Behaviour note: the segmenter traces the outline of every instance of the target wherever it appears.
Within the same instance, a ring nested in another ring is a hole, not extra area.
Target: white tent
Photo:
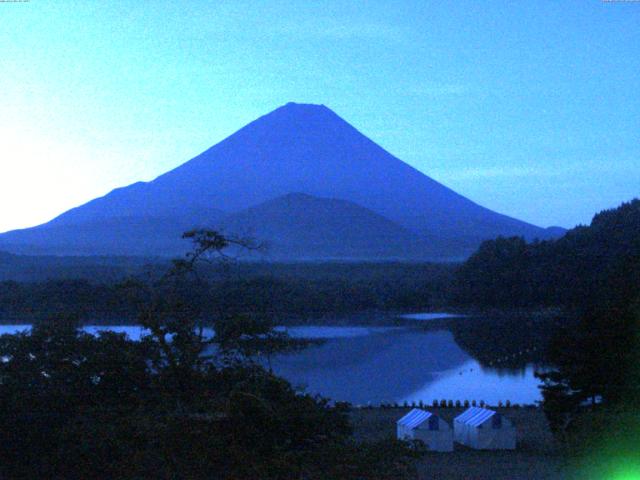
[[[449,452],[453,450],[453,433],[449,425],[443,420],[433,413],[420,409],[413,409],[397,421],[397,438],[405,440],[421,440],[429,451]]]
[[[471,407],[454,419],[454,437],[455,441],[464,445],[477,449],[495,450],[500,449],[508,449],[512,450],[516,448],[516,430],[511,421],[495,411],[483,408]]]

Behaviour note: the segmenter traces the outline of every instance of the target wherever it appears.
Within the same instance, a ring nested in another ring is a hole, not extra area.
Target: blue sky
[[[542,226],[588,223],[595,212],[640,195],[640,2],[590,1],[532,2],[423,1],[362,2],[134,1],[85,2],[32,0],[26,3],[0,3],[0,231],[42,223],[67,209],[137,180],[148,180],[188,160],[253,119],[289,101],[325,104],[396,156],[467,197],[490,208]]]

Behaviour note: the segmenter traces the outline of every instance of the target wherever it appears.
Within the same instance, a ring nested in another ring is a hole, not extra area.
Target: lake
[[[417,322],[408,325],[394,326],[306,326],[285,327],[292,337],[323,340],[299,352],[272,357],[271,364],[274,372],[310,393],[319,394],[333,399],[361,405],[399,402],[423,402],[429,406],[434,399],[484,401],[491,405],[507,401],[520,404],[531,404],[542,399],[538,388],[539,382],[534,376],[534,365],[526,365],[518,369],[496,369],[483,366],[457,344],[452,333],[447,330],[425,330]],[[84,329],[92,334],[102,329],[126,333],[131,339],[139,339],[144,332],[140,326],[88,326]],[[12,333],[30,328],[28,324],[18,325],[0,325],[0,333]],[[412,314],[414,319],[425,320],[448,318],[450,314]]]
[[[509,400],[512,404],[532,404],[541,399],[533,364],[519,369],[496,369],[484,367],[458,346],[450,332],[445,330],[429,331],[416,327],[361,328],[355,332],[349,327],[323,327],[311,327],[297,327],[296,334],[310,338],[324,338],[326,342],[311,346],[295,354],[275,356],[271,363],[275,372],[311,393],[318,393],[333,399],[348,401],[354,404],[420,402],[430,405],[434,399],[484,401],[492,405]]]

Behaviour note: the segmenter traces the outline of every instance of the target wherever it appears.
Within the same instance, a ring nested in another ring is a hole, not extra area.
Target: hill
[[[300,193],[292,193],[254,206],[224,218],[221,223],[224,231],[234,232],[265,241],[267,247],[264,257],[271,259],[305,260],[317,258],[332,259],[364,260],[372,258],[425,260],[435,258],[444,247],[438,239],[429,239],[425,236],[420,236],[378,214],[346,200],[320,198]]]
[[[500,238],[485,242],[459,269],[455,283],[455,302],[485,307],[526,306],[558,306],[584,309],[591,306],[626,303],[637,297],[637,286],[640,282],[640,200],[635,199],[614,209],[606,210],[595,215],[590,225],[576,227],[557,240],[528,243],[520,237]]]

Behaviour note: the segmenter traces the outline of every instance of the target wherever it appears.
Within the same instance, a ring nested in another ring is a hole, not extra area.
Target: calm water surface
[[[373,329],[366,335],[336,336],[319,345],[315,345],[291,355],[280,355],[272,359],[273,370],[298,386],[305,387],[306,391],[320,394],[336,400],[344,400],[356,404],[378,404],[382,402],[423,402],[430,405],[434,399],[469,400],[484,401],[491,405],[507,401],[520,404],[532,404],[542,399],[538,388],[539,382],[534,375],[534,368],[531,364],[520,370],[492,369],[483,367],[467,353],[460,348],[449,331],[426,331],[413,327],[390,327]],[[299,327],[312,329],[314,333],[327,327]]]
[[[531,404],[541,399],[538,388],[539,382],[534,376],[534,367],[529,365],[519,370],[499,370],[482,367],[476,360],[459,347],[450,331],[427,331],[415,326],[372,327],[360,326],[299,326],[285,328],[293,338],[321,339],[323,342],[292,354],[274,356],[270,361],[274,371],[308,392],[356,404],[378,404],[382,402],[423,402],[430,405],[434,399],[486,401],[489,405],[508,400],[513,403]],[[86,326],[85,331],[94,334],[102,329],[126,333],[131,339],[139,339],[145,332],[141,326]],[[29,330],[30,324],[16,325],[0,325],[0,334]],[[414,320],[446,319],[454,314],[411,314]]]

